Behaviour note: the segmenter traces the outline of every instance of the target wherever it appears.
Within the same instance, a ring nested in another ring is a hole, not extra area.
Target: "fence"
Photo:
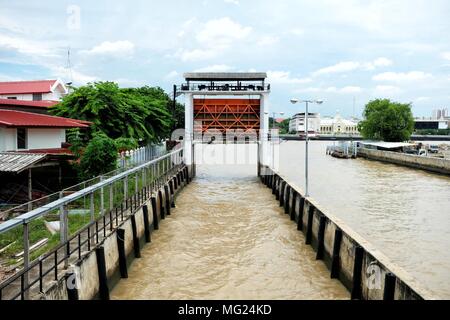
[[[132,150],[126,151],[119,153],[118,166],[119,168],[123,168],[132,167],[146,162],[161,156],[166,153],[166,148],[165,144],[160,144],[156,145],[150,145]]]
[[[108,231],[119,225],[119,221],[123,221],[125,215],[143,204],[155,190],[159,189],[165,182],[183,163],[183,148],[176,148],[175,150],[163,156],[119,173],[115,172],[100,177],[100,181],[29,212],[0,224],[0,238],[8,234],[16,239],[12,245],[22,239],[22,245],[15,247],[17,251],[23,250],[15,256],[22,256],[23,265],[21,270],[0,284],[0,299],[28,299],[30,290],[37,288],[41,293],[43,284],[49,277],[57,280],[61,272],[69,266],[69,260],[75,260],[81,258],[82,253],[99,243]],[[42,241],[39,237],[42,233],[42,221],[51,217],[59,219],[59,241],[55,245],[33,260],[31,242]]]
[[[82,182],[78,184],[64,189],[60,191],[32,201],[18,205],[6,206],[0,207],[0,221],[5,220],[30,211],[48,204],[59,199],[63,196],[76,192],[98,183],[99,183],[103,177],[116,175],[128,169],[160,157],[167,152],[165,144],[160,144],[156,145],[150,145],[132,150],[119,153],[119,157],[117,164],[118,169]]]

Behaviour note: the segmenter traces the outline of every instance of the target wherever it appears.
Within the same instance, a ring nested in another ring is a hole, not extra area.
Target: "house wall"
[[[16,129],[12,128],[0,128],[0,152],[14,150],[16,149]]]
[[[65,142],[65,129],[61,129],[57,128],[53,129],[41,128],[29,128],[27,136],[28,136],[27,145],[28,143],[28,149],[40,149],[57,148],[61,148],[61,143]],[[17,151],[17,128],[0,128],[0,152],[7,151]]]
[[[61,148],[61,143],[65,142],[65,129],[28,129],[28,149],[32,149],[55,148]]]

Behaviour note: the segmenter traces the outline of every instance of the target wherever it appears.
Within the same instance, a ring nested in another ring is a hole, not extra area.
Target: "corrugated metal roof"
[[[13,172],[18,173],[24,170],[38,162],[42,160],[46,157],[46,154],[19,153],[15,152],[0,152],[0,172]]]
[[[403,147],[412,146],[415,144],[414,143],[394,142],[387,142],[379,141],[381,142],[376,141],[370,142],[372,141],[362,141],[364,142],[360,142],[365,145],[378,147],[388,149],[393,149]]]

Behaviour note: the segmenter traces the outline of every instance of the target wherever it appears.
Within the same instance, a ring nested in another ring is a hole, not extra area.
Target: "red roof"
[[[40,127],[69,128],[75,128],[77,127],[82,128],[89,127],[90,122],[79,120],[67,118],[45,115],[19,111],[11,110],[0,110],[0,126],[13,127]]]
[[[47,93],[51,92],[51,88],[57,80],[37,80],[35,81],[24,81],[4,82],[0,82],[0,94],[15,94],[36,93]]]
[[[15,106],[22,106],[31,107],[42,108],[46,109],[59,103],[59,101],[44,100],[42,101],[28,101],[24,100],[8,99],[0,99],[0,105]]]

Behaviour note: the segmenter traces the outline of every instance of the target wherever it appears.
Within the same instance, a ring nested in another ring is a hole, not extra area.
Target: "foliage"
[[[95,82],[75,89],[58,104],[51,109],[52,113],[59,116],[68,117],[92,122],[91,129],[93,133],[102,132],[113,139],[124,138],[130,138],[143,143],[158,142],[162,139],[168,137],[174,121],[170,107],[172,103],[168,95],[160,88],[143,87],[139,88],[119,88],[117,84],[112,82]]]
[[[115,138],[114,144],[115,142],[116,147],[119,152],[129,150],[135,149],[139,146],[138,142],[135,139],[131,138],[127,138],[121,137],[116,139]]]
[[[369,102],[366,106],[363,114],[364,120],[359,123],[359,130],[365,139],[370,139],[381,140],[389,142],[399,142],[408,140],[411,136],[414,130],[414,119],[412,113],[410,104],[404,104],[390,101],[389,99],[377,99]]]
[[[78,170],[80,178],[85,180],[111,171],[116,169],[118,154],[116,146],[114,141],[103,133],[96,133],[85,149],[82,155],[78,166]]]
[[[85,134],[78,128],[73,128],[71,129],[67,129],[66,132],[67,136],[67,140],[70,145],[69,149],[78,159],[81,155],[83,149],[86,144]]]
[[[285,119],[281,122],[279,123],[275,122],[273,117],[269,117],[269,128],[279,129],[279,134],[288,134],[289,132],[289,124],[291,119],[289,118]]]
[[[289,132],[289,124],[291,119],[289,118],[284,120],[279,124],[280,135],[281,134],[288,134]]]

